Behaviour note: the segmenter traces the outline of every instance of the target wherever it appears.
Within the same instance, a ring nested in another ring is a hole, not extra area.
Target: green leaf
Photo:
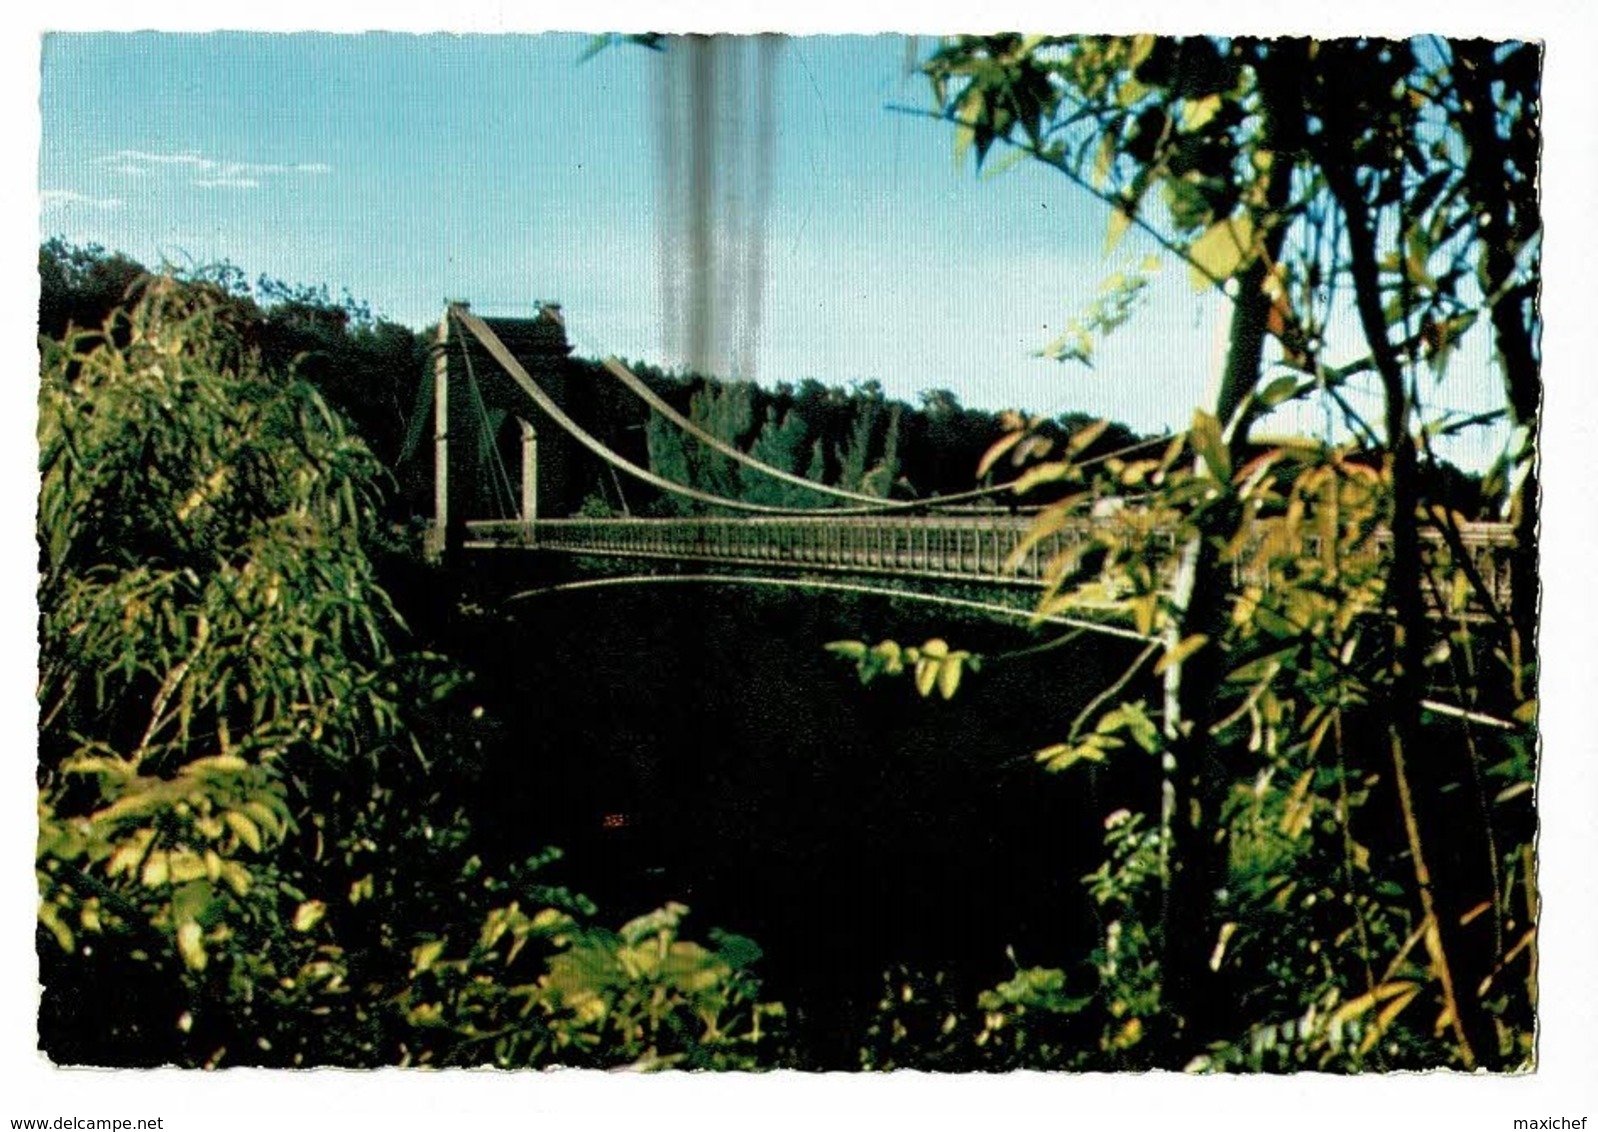
[[[1053,461],[1037,465],[1029,469],[1015,480],[1012,489],[1016,495],[1023,495],[1038,485],[1057,481],[1071,477],[1077,473],[1074,467],[1069,461]]]
[[[951,699],[959,687],[965,653],[957,651],[945,658],[939,671],[938,690],[944,700]]]
[[[322,919],[326,912],[326,906],[324,902],[319,900],[311,900],[302,903],[297,907],[292,922],[293,930],[303,933],[311,931]]]
[[[412,978],[428,970],[438,959],[442,954],[448,942],[444,939],[435,939],[420,944],[412,950],[412,959],[411,974]]]
[[[1029,434],[1024,430],[1015,430],[1004,435],[987,450],[980,459],[976,472],[979,479],[987,474],[999,459],[1023,440]]]
[[[740,969],[751,966],[763,956],[763,951],[757,942],[747,937],[717,928],[712,928],[709,934],[720,958],[729,968]]]
[[[58,905],[45,901],[40,903],[38,911],[38,918],[52,934],[63,951],[72,953],[76,945],[72,931],[62,919]]]
[[[957,124],[953,144],[953,158],[957,169],[963,167],[966,155],[975,140],[975,124],[982,105],[982,92],[974,83],[962,97],[955,110],[954,117]]]
[[[235,810],[228,810],[223,816],[225,821],[242,842],[255,852],[260,852],[262,848],[262,840],[259,828],[247,815]]]
[[[1215,222],[1191,245],[1188,252],[1191,263],[1190,274],[1195,290],[1203,291],[1218,282],[1224,282],[1254,257],[1252,220],[1246,215]]]
[[[184,921],[179,925],[176,935],[177,946],[181,957],[186,966],[195,971],[202,971],[207,966],[207,956],[203,946],[203,932],[200,924],[193,919]]]
[[[1267,385],[1260,395],[1260,402],[1267,408],[1275,407],[1293,397],[1299,391],[1299,380],[1291,376],[1284,376],[1274,380]]]
[[[1070,523],[1073,511],[1088,497],[1086,492],[1079,492],[1048,506],[1037,514],[1030,525],[1005,560],[1003,567],[1004,571],[1013,571],[1019,568],[1029,552],[1040,542],[1063,529]]]
[[[1190,443],[1207,466],[1212,477],[1222,483],[1231,479],[1230,458],[1222,437],[1221,429],[1218,419],[1210,414],[1198,409],[1195,413],[1189,433]]]
[[[1078,455],[1095,442],[1106,430],[1111,422],[1107,419],[1100,419],[1075,432],[1069,439],[1067,446],[1067,453],[1073,456]]]
[[[1043,764],[1045,770],[1051,773],[1061,772],[1082,761],[1095,762],[1103,762],[1105,757],[1104,750],[1096,745],[1088,743],[1079,744],[1057,743],[1045,747],[1034,753],[1035,760]]]
[[[1196,100],[1190,100],[1184,103],[1182,112],[1181,131],[1188,133],[1200,131],[1221,109],[1222,101],[1220,94],[1211,94]]]
[[[1124,209],[1118,205],[1112,208],[1107,223],[1107,230],[1102,255],[1107,257],[1112,254],[1131,225],[1133,217]]]
[[[982,169],[981,178],[985,181],[993,179],[1011,171],[1033,155],[1028,149],[1018,147],[1012,149],[1001,158],[994,162],[988,164]]]
[[[1203,647],[1208,641],[1208,635],[1200,633],[1188,636],[1161,656],[1153,670],[1154,675],[1160,675],[1169,668],[1179,664]]]

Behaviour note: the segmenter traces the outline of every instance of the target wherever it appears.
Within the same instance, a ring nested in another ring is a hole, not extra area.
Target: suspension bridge
[[[560,307],[546,304],[532,319],[483,318],[463,303],[450,303],[440,324],[434,357],[434,515],[427,539],[431,556],[509,551],[576,558],[629,560],[664,579],[693,566],[772,585],[771,573],[795,585],[819,585],[824,576],[893,577],[898,592],[908,585],[927,591],[929,601],[956,582],[1013,595],[1003,603],[946,600],[1012,614],[1027,615],[1053,564],[1101,539],[1133,536],[1173,552],[1162,556],[1175,567],[1175,534],[1149,526],[1134,504],[1085,513],[1044,535],[1029,537],[1034,515],[991,502],[1015,493],[1009,482],[922,500],[892,500],[815,482],[762,462],[695,425],[617,361],[603,365],[615,384],[605,396],[574,380]],[[666,479],[622,454],[605,434],[604,409],[617,396],[635,397],[698,444],[761,474],[835,501],[826,508],[787,507],[722,496]],[[1503,608],[1508,601],[1514,540],[1509,524],[1469,523],[1427,540],[1436,576],[1444,576],[1461,551],[1467,557],[1477,603]],[[718,512],[690,518],[584,517],[575,514],[591,484],[609,481],[624,504],[623,477]],[[1081,604],[1113,614],[1117,596],[1113,591]],[[1241,563],[1234,567],[1234,582],[1260,581]],[[460,475],[470,460],[477,467],[472,477]],[[585,407],[591,414],[586,427],[576,416]],[[1304,552],[1318,553],[1311,535]]]

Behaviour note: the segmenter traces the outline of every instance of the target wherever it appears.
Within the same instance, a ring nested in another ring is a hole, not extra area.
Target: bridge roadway
[[[1029,515],[985,508],[966,514],[956,512],[894,517],[803,517],[552,519],[466,522],[466,550],[507,548],[574,555],[658,560],[856,574],[883,574],[1000,585],[1041,586],[1050,561],[1104,531],[1124,531],[1137,517],[1130,513],[1078,520],[1038,540],[1011,569],[1006,566],[1033,521]],[[1513,533],[1509,524],[1475,523],[1461,528],[1460,538],[1486,588],[1501,609],[1508,600]],[[1441,565],[1449,559],[1440,534],[1429,536]],[[1316,539],[1306,538],[1305,553],[1317,554]],[[1245,569],[1236,567],[1235,582],[1247,581]],[[1169,547],[1172,533],[1155,532]]]

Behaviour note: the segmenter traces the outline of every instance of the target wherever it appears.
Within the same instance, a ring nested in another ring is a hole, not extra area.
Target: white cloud
[[[41,191],[41,201],[45,210],[49,211],[74,206],[79,206],[104,211],[120,209],[125,203],[119,198],[97,198],[73,190],[59,189],[46,189]]]
[[[207,188],[226,188],[253,189],[259,187],[260,183],[257,179],[237,176],[222,175],[214,178],[197,178],[192,182],[195,186]]]
[[[260,187],[264,179],[271,178],[326,174],[332,172],[332,166],[322,162],[272,163],[218,160],[193,151],[178,153],[161,153],[123,148],[99,159],[119,174],[134,176],[157,173],[187,174],[190,185],[203,188],[255,189]]]
[[[213,168],[217,163],[196,153],[168,154],[160,154],[143,151],[125,149],[114,152],[101,160],[107,162],[114,162],[141,167],[156,165],[190,166],[202,169]]]

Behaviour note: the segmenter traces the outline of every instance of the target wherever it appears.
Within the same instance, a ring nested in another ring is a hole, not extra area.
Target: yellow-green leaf
[[[1066,478],[1073,473],[1074,467],[1067,461],[1051,461],[1030,468],[1014,481],[1013,490],[1016,495],[1022,495],[1041,484],[1058,481]]]
[[[167,854],[163,851],[158,850],[151,853],[145,862],[141,876],[141,883],[147,888],[156,888],[165,884],[169,877],[168,860]]]
[[[974,85],[964,95],[956,109],[954,117],[957,123],[954,141],[954,160],[957,168],[963,166],[965,156],[975,139],[974,123],[980,111],[982,103],[982,90]]]
[[[425,942],[414,948],[412,952],[412,976],[422,973],[429,969],[443,953],[447,941],[443,939],[438,939]]]
[[[1129,72],[1134,72],[1149,55],[1153,50],[1157,42],[1157,36],[1153,34],[1140,34],[1133,37],[1129,54],[1127,68]]]
[[[1108,419],[1100,419],[1075,432],[1068,440],[1067,451],[1070,455],[1076,455],[1082,452],[1101,436],[1106,430],[1110,423]]]
[[[1230,457],[1223,439],[1220,424],[1215,416],[1200,410],[1195,412],[1189,435],[1189,439],[1215,479],[1226,483],[1231,478]]]
[[[1261,393],[1260,398],[1261,403],[1268,407],[1273,407],[1292,397],[1299,390],[1299,383],[1297,379],[1291,376],[1282,376],[1269,383]]]
[[[224,820],[238,838],[254,852],[260,852],[262,847],[261,831],[248,816],[238,811],[230,810],[224,814]]]
[[[1188,101],[1183,105],[1181,129],[1189,133],[1202,129],[1215,115],[1221,109],[1222,101],[1220,94],[1211,94],[1202,98]]]
[[[1393,997],[1378,1014],[1375,1025],[1362,1039],[1360,1049],[1362,1053],[1369,1051],[1405,1007],[1419,995],[1419,986],[1412,986],[1406,991]]]
[[[252,883],[252,879],[248,870],[236,861],[224,861],[221,868],[221,878],[237,896],[242,897],[247,895]]]
[[[195,971],[203,970],[207,963],[207,956],[203,946],[201,925],[192,919],[185,921],[179,925],[176,937],[178,949],[186,966]]]
[[[1093,187],[1102,191],[1109,178],[1116,152],[1114,135],[1107,131],[1101,139],[1096,155],[1092,179]]]
[[[962,652],[955,652],[946,657],[940,669],[938,679],[938,690],[943,699],[947,700],[953,697],[960,683],[963,661],[966,654]]]
[[[1028,434],[1024,431],[1019,430],[1008,433],[993,444],[984,454],[979,462],[976,473],[979,478],[987,474],[998,460],[1007,452],[1014,447]]]
[[[153,829],[144,828],[137,831],[115,849],[107,862],[106,871],[108,875],[114,877],[124,872],[132,872],[143,858],[146,850],[154,839]]]
[[[204,775],[210,772],[222,772],[237,773],[249,769],[250,763],[240,756],[233,754],[220,754],[196,759],[186,765],[183,769],[183,773],[189,775]]]
[[[202,858],[193,852],[185,849],[172,852],[168,857],[168,865],[171,881],[175,884],[183,884],[206,876],[207,871],[205,863]]]
[[[1330,1016],[1329,1025],[1334,1028],[1341,1027],[1369,1010],[1378,1003],[1410,994],[1419,989],[1414,983],[1406,980],[1398,980],[1380,984],[1371,991],[1351,999],[1342,1005]]]
[[[1251,221],[1246,215],[1214,222],[1190,247],[1191,277],[1195,289],[1202,291],[1218,281],[1225,281],[1253,258],[1253,230]]]
[[[1159,675],[1169,668],[1181,663],[1208,642],[1207,634],[1197,633],[1187,637],[1166,652],[1155,665],[1154,674]]]
[[[1085,498],[1085,493],[1077,493],[1051,505],[1038,514],[1006,559],[1002,569],[1006,571],[1015,571],[1025,559],[1027,554],[1042,540],[1063,529],[1070,521],[1071,513],[1079,502]]]
[[[1137,631],[1144,636],[1150,635],[1159,603],[1159,594],[1149,593],[1130,600],[1128,604],[1133,614]]]
[[[55,904],[41,901],[38,912],[38,918],[51,932],[62,950],[70,953],[74,950],[75,944],[74,936],[68,925],[60,918],[60,910]]]
[[[1064,770],[1085,757],[1090,757],[1094,761],[1100,761],[1103,755],[1089,748],[1078,747],[1068,743],[1056,743],[1045,747],[1034,753],[1035,760],[1045,765],[1044,769],[1052,773]]]
[[[1106,258],[1112,254],[1131,225],[1132,216],[1124,209],[1118,205],[1113,207],[1107,222],[1106,237],[1102,253]]]
[[[326,904],[320,900],[309,900],[300,904],[297,908],[292,921],[294,930],[298,932],[309,932],[321,921],[326,911]]]

